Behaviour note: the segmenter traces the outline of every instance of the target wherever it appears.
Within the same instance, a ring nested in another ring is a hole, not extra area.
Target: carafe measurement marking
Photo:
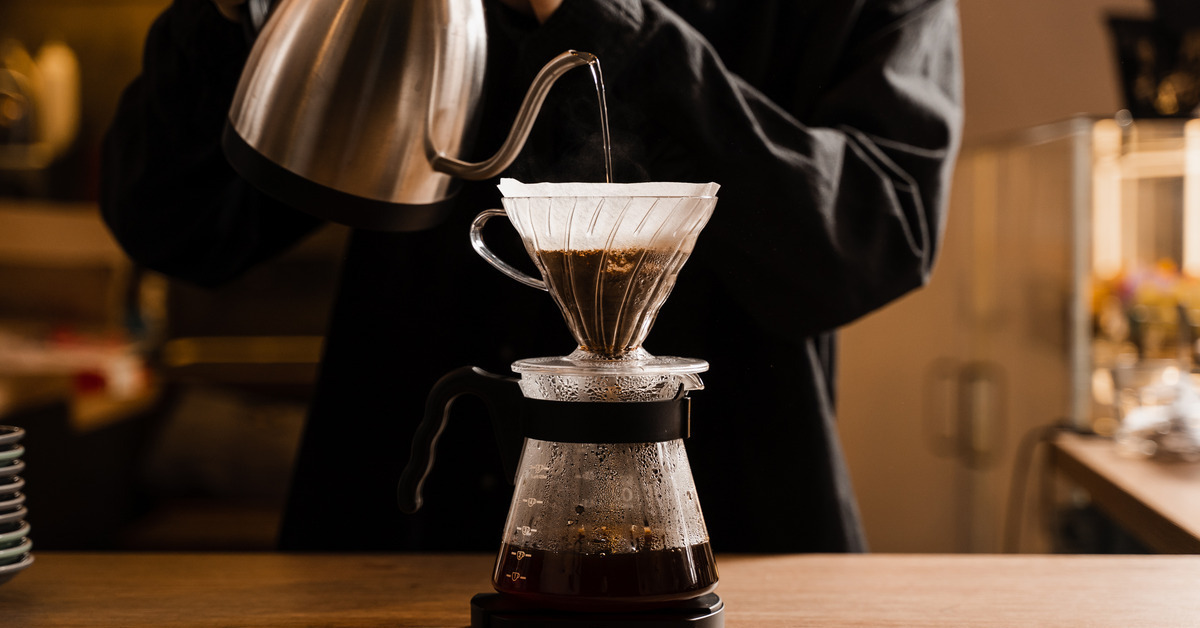
[[[545,503],[543,501],[532,497],[519,499],[519,501],[525,504],[530,507],[531,507]]]
[[[519,569],[515,569],[504,576],[514,582],[527,579],[520,573]],[[516,557],[516,560],[519,562],[530,556],[522,550],[510,551],[511,555]],[[524,529],[529,529],[527,525]]]
[[[516,531],[526,536],[530,535],[537,532],[538,530],[527,525],[525,526],[520,526],[516,528]]]

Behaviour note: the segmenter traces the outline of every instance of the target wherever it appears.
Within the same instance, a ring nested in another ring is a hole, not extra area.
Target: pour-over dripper
[[[525,184],[506,178],[500,184],[505,210],[489,210],[480,214],[472,228],[471,241],[477,252],[501,271],[527,285],[548,290],[559,307],[579,347],[574,359],[614,359],[640,355],[640,348],[716,204],[717,184],[655,183],[619,184],[583,183],[551,183]],[[532,278],[497,258],[482,242],[482,225],[496,215],[506,215],[517,230],[543,279]]]

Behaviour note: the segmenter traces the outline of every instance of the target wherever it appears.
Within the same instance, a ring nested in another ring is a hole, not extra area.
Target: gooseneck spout
[[[596,64],[598,58],[590,53],[570,50],[555,57],[540,70],[526,94],[508,136],[497,153],[488,159],[477,163],[469,163],[450,157],[439,151],[430,160],[434,170],[469,180],[484,180],[497,176],[514,161],[525,143],[547,94],[557,80],[568,71],[579,66]]]

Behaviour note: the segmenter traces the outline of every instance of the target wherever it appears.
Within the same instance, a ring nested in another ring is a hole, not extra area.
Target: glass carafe
[[[444,376],[432,391],[397,493],[404,512],[415,512],[421,505],[421,486],[433,463],[433,452],[454,400],[465,393],[481,397],[490,408],[506,468],[516,484],[492,579],[497,591],[542,607],[602,611],[647,608],[702,596],[717,587],[717,570],[683,441],[690,431],[690,391],[704,387],[697,374],[708,368],[703,360],[663,357],[602,361],[555,357],[522,360],[512,365],[520,380],[493,375],[468,366]]]
[[[661,443],[607,444],[562,443],[528,440],[525,447],[523,468],[509,514],[493,578],[495,590],[554,607],[638,605],[692,598],[712,591],[717,585],[717,572],[682,440]]]
[[[558,357],[518,361],[512,368],[522,375],[520,383],[525,399],[558,402],[549,406],[550,421],[588,421],[594,425],[564,427],[559,438],[624,442],[565,442],[526,437],[513,497],[493,577],[496,590],[550,607],[611,609],[624,606],[644,606],[697,597],[713,590],[717,583],[716,567],[682,438],[667,431],[657,435],[635,433],[649,421],[636,414],[676,407],[684,415],[665,419],[670,426],[679,421],[686,433],[685,392],[702,386],[695,373],[708,367],[703,361],[677,358],[652,358],[631,363],[588,363]],[[628,432],[621,425],[632,420],[640,425]]]

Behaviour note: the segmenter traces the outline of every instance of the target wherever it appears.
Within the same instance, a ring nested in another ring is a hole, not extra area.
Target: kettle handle
[[[544,66],[535,77],[524,98],[508,135],[498,152],[487,160],[476,163],[469,163],[448,156],[438,150],[429,160],[433,170],[464,179],[478,181],[493,178],[509,166],[523,147],[532,129],[533,124],[550,89],[561,76],[571,69],[584,65],[594,65],[597,60],[595,55],[581,51],[569,50],[555,57]]]
[[[435,446],[446,425],[452,403],[463,394],[472,394],[482,399],[488,407],[506,476],[511,483],[515,477],[523,439],[520,433],[520,405],[523,397],[516,379],[492,374],[471,365],[457,369],[443,376],[432,388],[427,398],[424,416],[414,436],[410,458],[398,482],[397,498],[400,509],[407,514],[415,513],[423,503],[422,490],[424,481],[433,467]]]
[[[500,258],[488,248],[483,240],[482,231],[484,224],[493,217],[502,216],[507,216],[506,211],[499,209],[490,209],[482,212],[475,218],[470,229],[470,241],[473,249],[486,261],[507,276],[525,285],[548,292],[547,284],[542,280],[534,278],[512,266]]]

